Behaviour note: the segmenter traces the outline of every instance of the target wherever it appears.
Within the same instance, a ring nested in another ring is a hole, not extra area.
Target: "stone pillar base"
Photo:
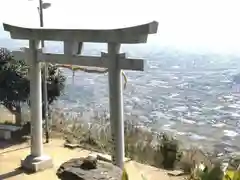
[[[39,157],[35,157],[31,155],[28,155],[25,159],[21,160],[21,166],[24,170],[32,172],[36,172],[51,168],[53,167],[53,162],[51,158],[51,157],[44,155]]]

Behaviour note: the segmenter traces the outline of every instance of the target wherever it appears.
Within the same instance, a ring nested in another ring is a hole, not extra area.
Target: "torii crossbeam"
[[[42,127],[42,110],[41,106],[42,102],[41,79],[41,68],[40,64],[42,61],[51,63],[101,67],[108,68],[109,86],[109,96],[111,128],[114,148],[112,158],[113,163],[122,168],[124,163],[124,131],[123,108],[122,80],[121,75],[122,69],[143,71],[144,67],[143,60],[126,58],[124,54],[119,54],[120,46],[122,44],[127,44],[146,43],[149,34],[153,34],[157,33],[158,26],[158,22],[154,21],[149,23],[137,26],[117,29],[109,29],[105,30],[97,29],[58,29],[38,28],[20,27],[3,23],[4,30],[9,31],[12,39],[18,39],[29,40],[29,49],[26,49],[25,53],[21,52],[15,52],[15,55],[26,60],[30,65],[30,80],[31,122],[31,154],[22,161],[22,166],[33,171],[37,171],[52,167],[52,162],[51,158],[43,154]],[[82,48],[84,42],[104,43],[108,43],[108,53],[102,53],[101,57],[87,56],[82,56],[78,54],[80,46]],[[38,50],[39,40],[58,41],[64,41],[64,54],[59,54],[45,53],[44,50]]]

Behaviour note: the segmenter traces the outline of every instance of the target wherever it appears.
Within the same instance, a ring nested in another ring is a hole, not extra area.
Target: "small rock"
[[[81,167],[81,168],[85,170],[96,169],[97,165],[97,159],[96,158],[92,156],[88,156],[88,157],[84,159],[82,164]]]
[[[72,149],[78,148],[80,146],[77,144],[66,143],[65,142],[64,147]]]
[[[168,175],[173,176],[180,176],[184,174],[184,171],[180,170],[175,170],[168,172]]]

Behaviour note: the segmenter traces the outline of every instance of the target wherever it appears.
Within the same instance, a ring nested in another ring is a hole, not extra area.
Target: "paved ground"
[[[83,149],[71,150],[63,147],[63,140],[56,140],[58,139],[52,141],[50,144],[44,145],[44,150],[46,154],[50,155],[53,159],[54,163],[54,167],[51,169],[29,175],[24,173],[18,169],[20,164],[20,160],[29,154],[30,149],[28,144],[24,143],[19,145],[15,145],[4,149],[0,149],[0,180],[4,179],[15,180],[40,180],[44,179],[51,180],[58,180],[55,174],[57,169],[60,165],[62,163],[74,157],[82,157],[86,156],[92,152]],[[133,161],[126,162],[126,168],[131,180],[141,180],[141,173],[149,180],[179,180],[184,178],[176,177],[168,177],[165,171],[152,167],[138,163]]]

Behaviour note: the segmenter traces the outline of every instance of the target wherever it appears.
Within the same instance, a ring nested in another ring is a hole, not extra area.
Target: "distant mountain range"
[[[227,63],[227,66],[230,67],[240,68],[239,63],[240,56],[236,55],[206,53],[190,52],[186,52],[177,50],[172,48],[162,47],[156,47],[150,44],[143,44],[139,45],[122,45],[122,52],[126,53],[127,56],[146,59],[146,61],[155,61],[159,62],[159,64],[165,68],[175,66],[180,66],[184,69],[184,64],[186,64],[188,70],[193,69],[191,70],[196,70],[194,67],[196,66],[199,71],[202,67],[206,68],[208,66],[209,69],[215,68],[219,69],[227,67],[223,65]],[[8,48],[10,50],[16,50],[22,47],[28,47],[28,41],[19,40],[15,40],[8,38],[0,38],[0,47]],[[100,55],[101,51],[107,51],[107,45],[103,44],[85,43],[84,48],[83,54],[94,55]],[[47,51],[57,53],[63,53],[63,47],[61,42],[46,42]],[[213,63],[215,66],[209,66]]]

